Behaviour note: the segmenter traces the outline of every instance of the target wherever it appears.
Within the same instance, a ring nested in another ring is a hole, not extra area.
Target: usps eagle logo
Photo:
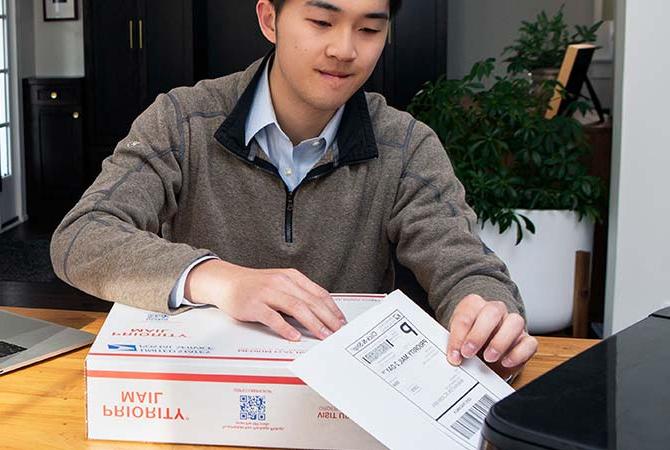
[[[119,351],[136,352],[138,347],[134,344],[108,344],[108,350],[115,351]]]

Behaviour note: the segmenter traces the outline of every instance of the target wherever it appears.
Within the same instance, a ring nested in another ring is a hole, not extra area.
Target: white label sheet
[[[390,449],[440,448],[447,449],[477,449],[485,416],[494,403],[513,392],[512,388],[477,358],[468,359],[459,367],[450,366],[445,355],[449,333],[400,291],[395,291],[379,304],[366,312],[290,364],[289,368],[307,384]]]

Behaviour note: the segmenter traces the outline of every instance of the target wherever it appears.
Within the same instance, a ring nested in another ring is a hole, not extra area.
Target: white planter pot
[[[487,223],[480,231],[481,238],[506,264],[513,279],[519,288],[526,308],[529,331],[534,334],[550,333],[570,326],[572,320],[575,261],[575,251],[592,251],[594,227],[593,222],[585,218],[580,222],[575,212],[562,210],[518,210],[535,224],[536,234],[531,234],[524,229],[524,237],[519,245],[515,247],[516,235],[516,227],[510,229],[501,235],[497,227]]]

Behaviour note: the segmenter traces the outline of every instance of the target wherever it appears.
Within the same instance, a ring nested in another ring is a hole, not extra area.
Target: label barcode
[[[394,346],[387,340],[385,340],[364,356],[364,360],[371,364],[384,354],[388,350]]]
[[[484,395],[480,400],[465,413],[456,422],[451,425],[451,428],[468,440],[481,430],[487,413],[494,403],[493,399],[487,395]]]

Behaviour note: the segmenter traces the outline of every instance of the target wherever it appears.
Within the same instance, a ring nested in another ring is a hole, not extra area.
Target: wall
[[[32,3],[19,0],[14,3],[16,18],[17,47],[16,53],[19,77],[32,76],[35,72],[35,42],[34,19],[34,9]]]
[[[617,332],[663,306],[670,306],[670,292],[668,285],[670,270],[668,224],[670,220],[670,204],[667,199],[670,188],[668,173],[670,166],[670,129],[667,118],[667,108],[670,98],[665,74],[670,73],[670,61],[667,57],[667,44],[670,40],[670,28],[659,25],[659,18],[670,15],[670,4],[665,0],[618,0],[616,21],[617,34],[615,66],[614,138],[610,225],[605,321],[605,333]]]
[[[43,0],[33,0],[34,10],[35,58],[35,75],[44,77],[55,76],[84,76],[84,68],[83,23],[82,16],[83,0],[78,1],[79,15],[79,21],[67,21],[45,22],[43,18]]]

